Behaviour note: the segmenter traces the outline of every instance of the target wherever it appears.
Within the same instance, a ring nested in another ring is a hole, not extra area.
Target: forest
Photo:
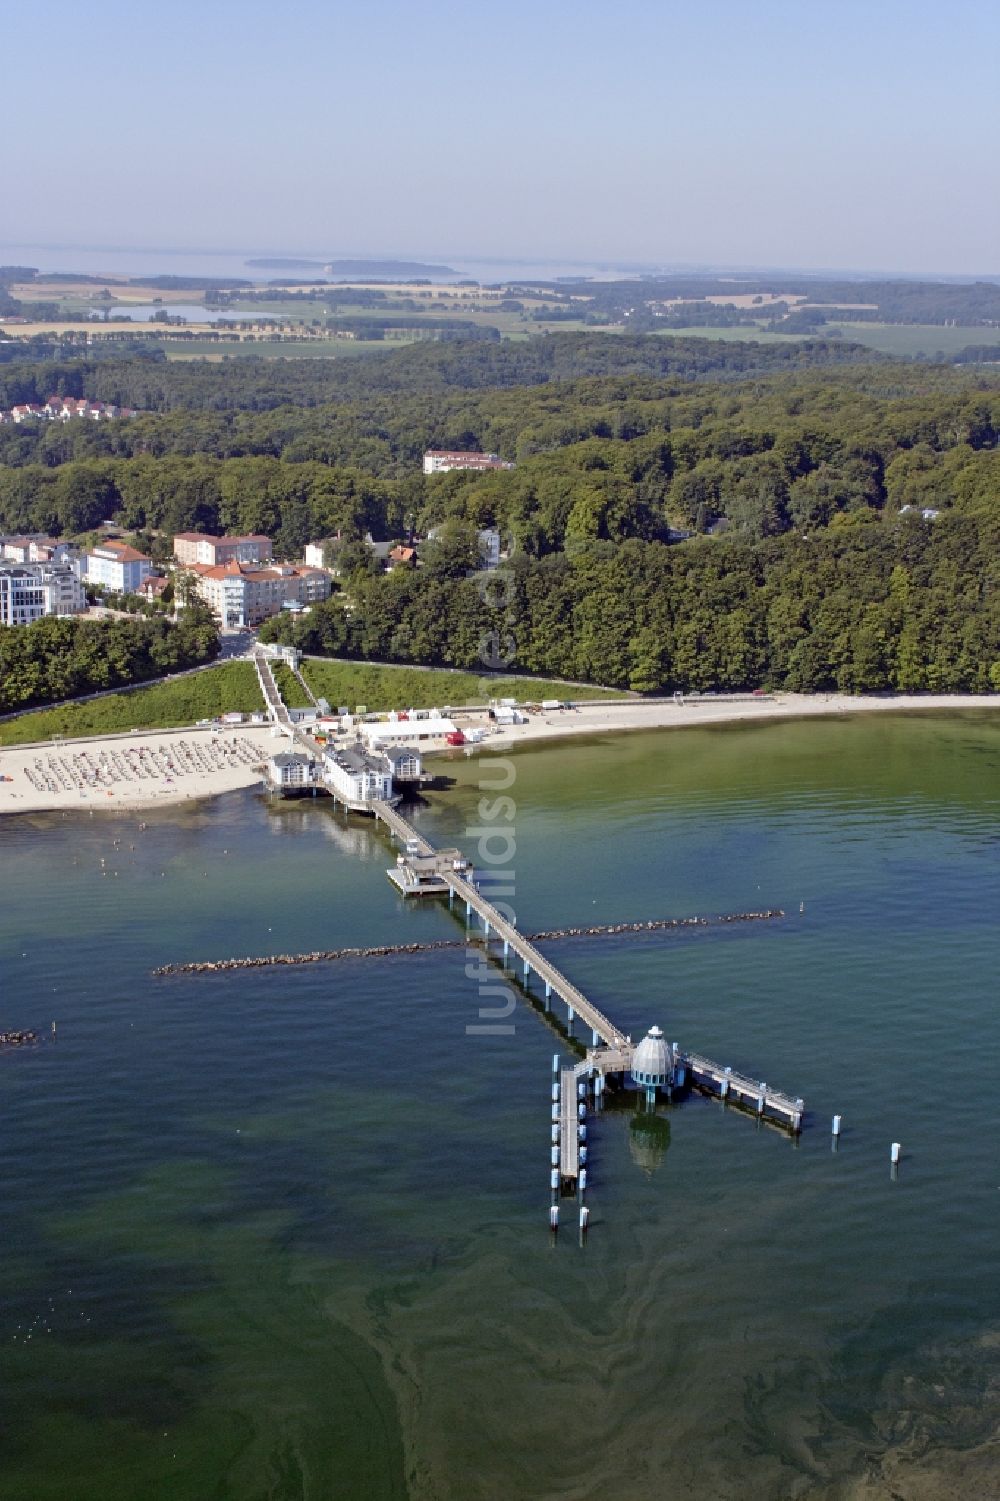
[[[127,422],[0,430],[0,530],[84,534],[112,517],[142,545],[164,556],[176,531],[266,532],[280,557],[298,558],[306,541],[341,534],[340,590],[327,605],[264,628],[311,650],[397,662],[476,668],[490,639],[509,667],[650,691],[764,686],[857,691],[999,688],[1000,374],[986,366],[943,366],[857,358],[847,345],[770,346],[564,334],[517,345],[420,346],[371,359],[198,365],[142,359],[9,367],[0,378],[124,401],[150,409]],[[514,470],[423,476],[420,460],[425,447],[488,448],[516,462]],[[422,552],[419,571],[382,575],[359,540],[423,536],[431,527],[444,529]],[[498,527],[511,557],[493,584],[469,573],[476,557],[475,528]]]
[[[0,713],[5,714],[25,708],[151,679],[213,661],[219,652],[219,632],[207,612],[198,606],[181,612],[177,623],[164,618],[86,619],[47,617],[26,626],[0,627]]]
[[[44,401],[53,394],[92,398],[156,412],[175,410],[257,411],[288,405],[309,406],[338,401],[362,402],[377,396],[514,388],[582,378],[651,376],[659,380],[721,379],[803,368],[873,362],[872,352],[848,341],[811,341],[781,347],[749,341],[718,342],[699,338],[661,340],[644,336],[558,333],[522,341],[418,343],[349,360],[252,360],[171,362],[156,354],[96,357],[90,348],[65,359],[23,358],[27,344],[9,341],[10,361],[0,369],[0,409],[28,401]]]
[[[261,628],[262,639],[281,640],[315,653],[473,668],[477,663],[598,682],[643,692],[737,690],[767,687],[799,692],[1000,691],[1000,571],[996,564],[1000,527],[981,528],[969,517],[938,524],[904,519],[893,525],[829,529],[806,540],[779,538],[756,544],[735,538],[699,539],[672,548],[656,542],[586,543],[541,559],[518,555],[485,587],[480,579],[408,572],[350,577],[348,611],[340,594],[301,617],[277,616]]]

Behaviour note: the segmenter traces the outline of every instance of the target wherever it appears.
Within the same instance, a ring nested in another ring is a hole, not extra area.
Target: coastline
[[[105,737],[54,744],[0,747],[0,776],[13,779],[0,782],[0,815],[60,811],[137,811],[212,797],[260,784],[259,766],[276,746],[270,727],[240,727],[235,733],[205,729],[137,732],[127,737]],[[1000,711],[1000,695],[943,694],[894,696],[806,695],[780,693],[757,699],[714,701],[710,698],[658,702],[624,701],[549,711],[523,724],[499,728],[471,751],[488,753],[579,736],[657,729],[678,729],[878,713]],[[208,752],[236,739],[249,743],[259,755],[258,761],[185,771],[176,766],[171,775],[142,779],[114,779],[100,785],[36,788],[27,774],[37,760],[54,754],[68,759],[85,752],[96,761],[115,753],[123,760],[141,751],[167,751],[183,742]],[[424,752],[428,756],[455,756],[455,749],[442,747]]]
[[[970,710],[1000,711],[1000,695],[952,694],[882,696],[832,693],[810,695],[779,692],[755,699],[713,701],[711,697],[659,702],[624,701],[619,704],[589,705],[585,703],[574,709],[552,711],[531,718],[527,724],[504,727],[500,733],[509,748],[573,736],[621,731],[684,728],[852,715],[880,712],[950,712]]]
[[[128,736],[106,737],[0,748],[0,776],[13,779],[0,782],[0,816],[44,812],[107,812],[140,811],[211,797],[259,784],[262,774],[255,768],[271,754],[274,744],[269,727],[242,726],[227,732],[198,728],[176,731],[138,731]],[[145,775],[118,776],[111,761],[106,777],[95,783],[81,774],[84,785],[71,778],[69,786],[37,787],[31,781],[29,770],[39,779],[34,763],[55,756],[72,767],[85,754],[92,765],[113,756],[122,767],[132,768],[140,755],[168,757],[173,763],[168,770],[155,773],[149,766]],[[182,746],[189,749],[188,761],[225,761],[229,764],[185,767]],[[238,758],[234,748],[242,742],[242,756]]]

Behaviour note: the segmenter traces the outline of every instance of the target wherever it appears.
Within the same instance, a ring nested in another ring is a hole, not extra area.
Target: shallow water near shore
[[[639,1130],[630,1109],[608,1111],[592,1125],[591,1234],[547,1233],[550,1055],[559,1044],[533,1009],[519,1002],[513,1035],[469,1035],[479,1002],[461,950],[312,967],[150,978],[166,962],[453,938],[457,920],[440,904],[406,906],[384,877],[392,853],[379,831],[320,802],[269,805],[253,792],[145,815],[10,818],[0,825],[4,875],[0,923],[1,1028],[35,1028],[44,1043],[0,1055],[5,1147],[0,1498],[64,1501],[516,1498],[763,1497],[848,1501],[1000,1494],[1000,1170],[992,1066],[1000,1039],[1000,716],[974,715],[809,722],[616,736],[519,750],[513,759],[515,907],[524,930],[784,907],[784,921],[559,942],[551,956],[627,1032],[660,1022],[672,1038],[805,1098],[811,1115],[799,1144],[702,1098],[660,1110],[661,1130]],[[458,755],[446,768],[455,781],[412,814],[429,838],[474,850],[484,763]],[[830,1151],[829,1120],[844,1115],[841,1148]],[[899,1176],[890,1179],[890,1141],[904,1143]]]

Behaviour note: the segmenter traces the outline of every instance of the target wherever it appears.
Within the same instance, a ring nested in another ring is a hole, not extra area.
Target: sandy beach
[[[0,748],[0,814],[46,811],[116,811],[152,808],[254,786],[261,781],[260,766],[276,748],[288,749],[287,741],[276,741],[269,728],[245,727],[235,731],[196,730],[138,732],[127,737],[69,741],[55,745]],[[976,711],[987,713],[1000,711],[1000,695],[934,695],[887,697],[776,694],[772,696],[737,700],[694,699],[648,703],[625,701],[551,711],[529,717],[528,723],[496,729],[478,747],[483,753],[580,735],[874,713]],[[453,752],[442,747],[424,751],[425,756]]]
[[[699,727],[709,725],[884,712],[1000,710],[1000,695],[953,694],[898,696],[857,696],[842,694],[805,695],[778,693],[757,698],[735,699],[692,698],[681,701],[642,702],[638,701],[593,705],[583,702],[576,708],[531,715],[527,724],[503,728],[502,735],[512,746],[566,736],[628,730]]]
[[[147,809],[217,795],[260,783],[260,767],[277,745],[268,728],[242,727],[235,730],[188,729],[183,731],[137,732],[126,737],[112,737],[0,748],[0,808],[0,815],[46,811],[119,811]]]

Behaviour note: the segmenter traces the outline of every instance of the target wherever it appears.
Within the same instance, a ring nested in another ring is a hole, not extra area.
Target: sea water
[[[0,1263],[0,1498],[42,1501],[564,1498],[858,1498],[1000,1494],[993,1439],[1000,1410],[1000,1182],[995,1075],[1000,1039],[1000,718],[975,712],[647,733],[523,749],[500,771],[494,754],[435,763],[451,781],[411,812],[424,834],[478,856],[479,829],[497,818],[517,842],[496,840],[522,931],[782,907],[783,920],[544,944],[547,954],[633,1038],[656,1022],[674,1039],[807,1101],[799,1142],[697,1096],[648,1117],[623,1107],[589,1120],[590,1231],[581,1246],[570,1199],[555,1241],[547,1231],[551,1054],[561,1043],[522,997],[505,1032],[476,1031],[481,998],[463,949],[406,957],[153,979],[163,962],[462,937],[465,908],[403,902],[384,875],[394,855],[380,830],[321,801],[270,804],[256,791],[150,814],[20,816],[0,824],[0,1026],[35,1028],[43,1042],[1,1054],[4,1255]],[[832,1114],[844,1116],[839,1151],[830,1150]],[[501,779],[514,807],[489,810]],[[904,1145],[895,1179],[888,1158],[892,1140]]]

